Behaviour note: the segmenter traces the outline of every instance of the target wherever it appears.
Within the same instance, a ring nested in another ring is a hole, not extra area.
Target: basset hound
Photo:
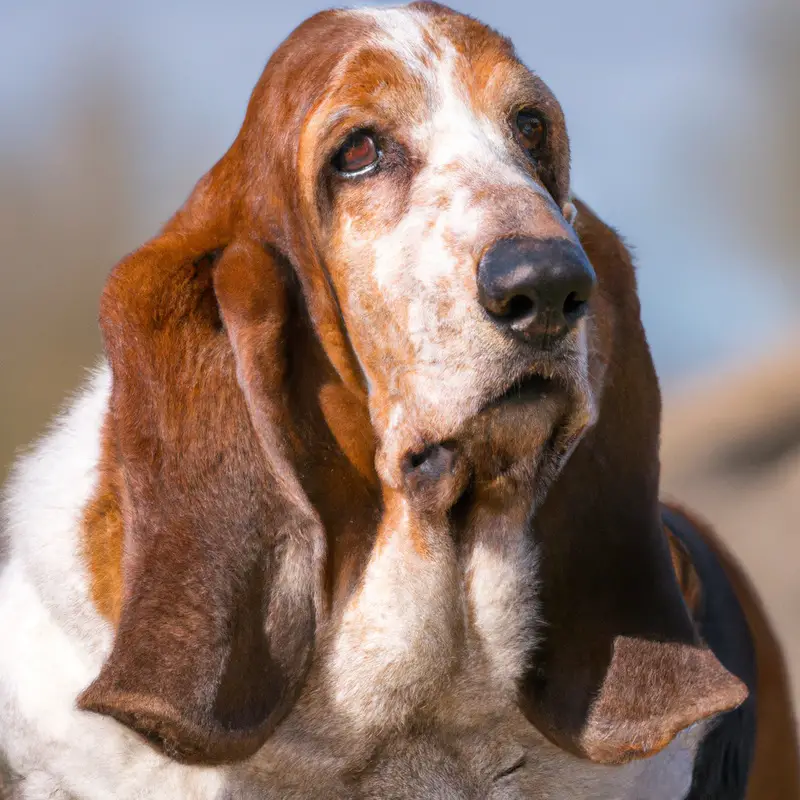
[[[551,799],[799,798],[792,718],[779,649],[752,590],[707,529],[679,510],[659,505],[659,389],[641,324],[632,262],[619,236],[569,193],[569,146],[561,107],[543,82],[520,63],[510,42],[471,18],[431,2],[406,7],[322,12],[301,25],[274,53],[254,92],[239,136],[156,238],[118,263],[99,304],[106,360],[45,438],[19,461],[6,492],[6,553],[0,577],[0,761],[6,793],[15,798],[199,798],[547,798]]]

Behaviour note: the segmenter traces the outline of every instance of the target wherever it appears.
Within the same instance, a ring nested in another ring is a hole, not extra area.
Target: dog
[[[0,654],[0,744],[9,795],[21,798],[608,798],[757,797],[800,797],[785,679],[761,686],[764,664],[781,665],[758,601],[703,527],[678,509],[659,504],[659,388],[641,324],[632,260],[618,235],[570,193],[569,146],[562,109],[545,84],[519,62],[509,41],[473,19],[430,2],[401,8],[322,12],[301,25],[274,53],[254,91],[240,135],[160,233],[113,268],[99,305],[106,359],[52,430],[18,464],[6,492],[7,553],[0,581],[4,642]]]

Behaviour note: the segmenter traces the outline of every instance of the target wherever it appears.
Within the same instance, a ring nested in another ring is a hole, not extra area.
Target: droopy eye
[[[352,175],[367,172],[377,164],[380,154],[374,138],[366,131],[357,131],[350,135],[334,156],[332,164],[341,174]]]
[[[523,147],[535,156],[541,151],[544,145],[547,131],[546,124],[541,115],[535,111],[528,109],[522,109],[517,113],[516,120],[516,125],[518,138]]]

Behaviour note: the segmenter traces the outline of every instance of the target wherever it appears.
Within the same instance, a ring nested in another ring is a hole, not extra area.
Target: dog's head
[[[476,470],[488,479],[520,459],[531,462],[556,423],[576,435],[592,419],[593,391],[588,382],[588,322],[584,320],[595,276],[571,226],[575,207],[569,202],[569,151],[563,113],[547,87],[518,61],[510,44],[470,19],[431,7],[353,15],[352,24],[361,30],[362,44],[338,60],[312,110],[299,126],[298,163],[303,213],[318,261],[328,278],[369,399],[370,414],[378,441],[378,472],[383,482],[398,489],[420,474],[454,470],[460,478],[443,499],[449,504]],[[526,426],[509,409],[527,404]]]
[[[81,706],[115,716],[182,760],[215,761],[241,758],[257,750],[292,705],[315,657],[322,670],[370,661],[352,649],[368,634],[342,639],[376,551],[448,566],[430,599],[461,591],[460,553],[476,546],[508,555],[505,530],[537,543],[544,627],[538,652],[531,634],[508,676],[530,721],[563,748],[613,764],[658,751],[686,725],[741,702],[744,690],[698,642],[670,563],[657,512],[659,391],[641,327],[632,263],[617,236],[570,196],[568,142],[562,111],[549,89],[519,62],[510,43],[476,21],[425,2],[401,10],[325,12],[304,23],[277,49],[254,92],[240,136],[159,235],[114,268],[101,303],[101,323],[114,378],[101,490],[87,517],[97,602],[118,625],[114,648],[97,681],[82,695]],[[470,627],[457,610],[414,632],[432,641],[404,641],[385,676],[398,706],[413,711],[410,696],[443,686],[404,657],[415,647],[435,651],[450,628]],[[122,558],[98,557],[97,527],[125,537]],[[344,681],[341,697],[352,698],[357,688]]]

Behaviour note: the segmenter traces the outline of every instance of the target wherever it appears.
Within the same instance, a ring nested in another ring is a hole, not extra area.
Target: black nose
[[[584,252],[577,244],[566,238],[539,239],[522,237],[500,239],[486,251],[481,259],[478,270],[479,300],[495,322],[517,336],[528,339],[535,337],[559,337],[574,327],[587,310],[588,302],[595,283],[595,273]]]

